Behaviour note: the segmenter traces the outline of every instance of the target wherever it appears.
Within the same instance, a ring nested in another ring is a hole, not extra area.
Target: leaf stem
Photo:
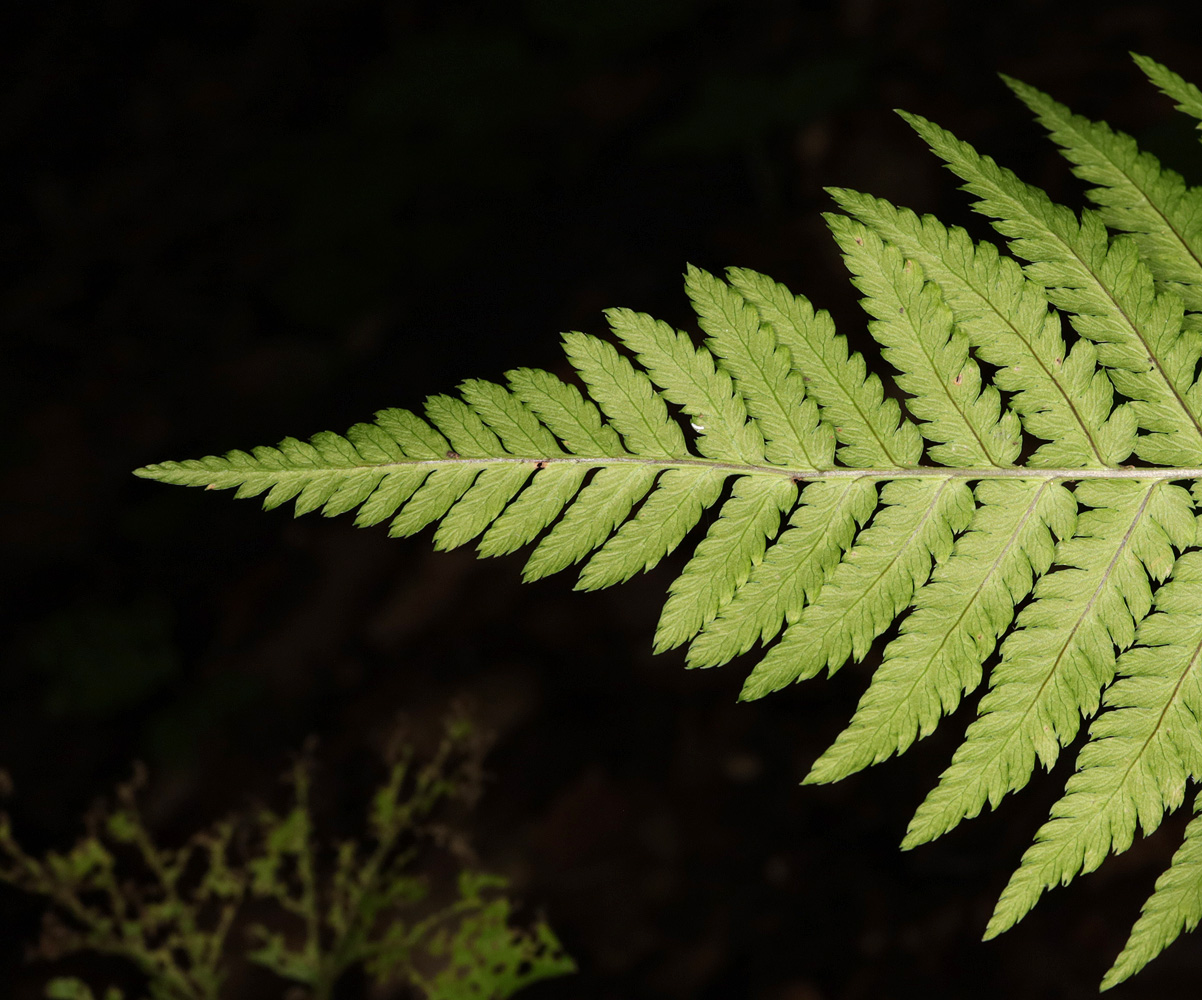
[[[324,472],[348,472],[355,468],[370,468],[387,472],[418,467],[433,469],[447,467],[533,464],[542,468],[557,464],[592,466],[598,468],[620,465],[636,465],[669,469],[706,468],[734,475],[774,475],[797,481],[815,481],[831,479],[862,479],[883,481],[914,478],[951,478],[969,480],[1010,479],[1064,481],[1103,480],[1128,480],[1169,481],[1202,479],[1202,467],[1041,468],[998,466],[970,467],[918,466],[906,468],[857,469],[838,467],[820,470],[796,469],[773,465],[757,465],[689,457],[599,456],[549,455],[545,456],[461,457],[417,460],[356,467],[307,467],[289,471],[309,477]]]

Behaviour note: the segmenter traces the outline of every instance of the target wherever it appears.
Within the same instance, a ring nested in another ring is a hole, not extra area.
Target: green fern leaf
[[[403,508],[394,518],[389,527],[389,534],[393,537],[405,537],[416,533],[431,524],[444,518],[468,491],[480,471],[476,468],[469,465],[434,469],[408,500]],[[444,547],[449,547],[449,539],[444,541]]]
[[[590,454],[611,457],[626,454],[617,432],[604,422],[595,404],[584,399],[575,387],[564,383],[549,373],[531,369],[518,369],[507,374],[512,391],[522,401],[543,421],[552,434],[560,439],[569,452],[579,455]]]
[[[796,621],[807,602],[812,603],[860,529],[869,519],[878,505],[878,493],[874,482],[848,479],[808,484],[783,533],[752,568],[744,585],[722,606],[717,617],[708,622],[690,646],[686,659],[690,667],[708,667],[724,664],[752,648],[757,641],[766,644],[776,637],[785,623]]]
[[[1110,851],[1121,852],[1131,845],[1138,822],[1146,835],[1157,828],[1165,811],[1181,805],[1188,777],[1202,777],[1202,736],[1197,721],[1202,712],[1202,552],[1188,552],[1180,558],[1172,580],[1157,593],[1157,611],[1139,627],[1139,647],[1126,651],[1116,664],[1119,678],[1103,698],[1108,709],[1091,726],[1091,740],[1079,754],[1076,773],[1068,780],[1065,796],[1054,805],[1051,819],[1041,828],[1002,895],[986,930],[986,939],[1007,929],[1030,909],[1044,890],[1097,867]]]
[[[355,520],[356,525],[362,527],[374,525],[392,517],[399,508],[405,503],[422,484],[428,474],[428,469],[418,466],[386,472],[375,490],[363,501]]]
[[[700,327],[709,335],[708,345],[720,359],[722,368],[730,372],[746,403],[747,412],[762,429],[766,440],[764,455],[773,464],[806,469],[826,469],[834,465],[835,436],[831,425],[820,422],[817,404],[806,397],[805,378],[793,368],[788,350],[777,344],[772,332],[761,324],[755,310],[736,291],[704,271],[690,266],[686,276],[686,289],[698,315]]]
[[[1035,600],[1019,614],[1016,630],[1002,644],[1002,658],[991,676],[991,692],[981,701],[979,718],[972,723],[950,766],[912,820],[902,847],[910,848],[940,835],[979,813],[986,800],[995,808],[1003,796],[1026,785],[1038,759],[1050,769],[1062,747],[1076,738],[1081,716],[1096,713],[1100,692],[1114,678],[1114,647],[1127,648],[1134,639],[1135,626],[1152,604],[1149,578],[1162,581],[1171,569],[1174,543],[1179,549],[1193,543],[1195,530],[1188,497],[1183,490],[1163,482],[1096,481],[1083,482],[1076,490],[1076,500],[1093,508],[1078,517],[1075,532],[1057,546],[1054,561],[1065,568],[1043,577],[1034,590]]]
[[[608,342],[580,333],[571,333],[564,336],[565,352],[601,409],[624,440],[631,453],[636,455],[682,457],[688,455],[683,432],[669,417],[664,398],[656,392],[648,375],[636,368]]]
[[[945,466],[1010,466],[1019,453],[1021,443],[1017,416],[1001,407],[999,392],[991,386],[982,391],[979,368],[968,355],[968,338],[954,330],[952,316],[935,284],[925,281],[920,267],[861,225],[833,214],[826,217],[855,283],[866,296],[862,303],[869,314],[877,318],[868,327],[883,349],[882,356],[902,373],[896,383],[911,396],[906,403],[911,412],[925,422],[918,429],[935,446],[928,449],[929,458]]]
[[[1195,85],[1186,81],[1182,77],[1146,56],[1132,53],[1133,59],[1154,85],[1163,93],[1178,102],[1177,109],[1200,120],[1198,128],[1202,130],[1202,91]]]
[[[1162,168],[1153,155],[1140,151],[1132,137],[1112,131],[1107,124],[1080,117],[1034,88],[1006,76],[1002,78],[1039,119],[1073,165],[1073,174],[1096,186],[1087,192],[1108,227],[1133,234],[1141,257],[1157,281],[1180,295],[1187,309],[1202,310],[1202,189],[1188,189],[1179,174]]]
[[[636,573],[653,567],[666,555],[675,549],[699,519],[703,510],[715,503],[721,492],[725,477],[721,471],[703,468],[672,469],[662,474],[655,490],[646,501],[638,517],[624,524],[584,567],[576,589],[589,590],[602,588],[628,579]]]
[[[902,846],[910,849],[945,833],[1028,784],[1038,764],[1049,768],[1088,723],[1075,773],[1010,880],[985,931],[990,938],[1017,922],[1049,888],[1089,871],[1157,826],[1202,776],[1202,553],[1198,523],[1202,477],[1202,197],[1122,134],[1077,116],[1032,87],[1007,79],[1062,148],[1099,208],[1076,214],[923,117],[903,116],[961,178],[1010,251],[861,192],[829,188],[841,211],[826,218],[868,315],[868,329],[897,375],[888,386],[835,330],[831,317],[771,278],[736,268],[722,279],[690,266],[684,280],[705,341],[628,308],[607,312],[613,340],[572,332],[562,339],[580,387],[539,370],[513,369],[503,385],[474,379],[426,402],[425,415],[387,409],[347,432],[137,470],[145,478],[263,497],[264,506],[343,514],[405,536],[432,525],[438,549],[475,542],[481,556],[531,549],[522,574],[530,581],[581,563],[578,590],[621,583],[695,540],[669,592],[654,638],[657,652],[684,645],[689,667],[719,666],[762,646],[739,695],[746,701],[865,658],[882,633],[898,623],[848,725],[814,764],[806,782],[830,782],[907,750],[987,680],[988,689],[951,762],[911,819]],[[1202,817],[1197,817],[1103,985],[1109,987],[1134,973],[1202,915]],[[1135,57],[1143,70],[1188,112],[1202,118],[1202,93],[1153,61]]]
[[[579,490],[587,473],[587,467],[567,465],[556,465],[543,470],[525,490],[488,527],[478,545],[478,551],[483,557],[508,554],[535,540],[542,531],[552,524]]]
[[[994,227],[1010,239],[1010,250],[1031,262],[1025,271],[1034,280],[1048,287],[1049,300],[1071,314],[1076,331],[1096,344],[1099,359],[1119,391],[1131,398],[1139,427],[1151,432],[1138,439],[1136,453],[1141,459],[1162,464],[1196,465],[1202,462],[1202,393],[1195,387],[1194,372],[1202,351],[1202,335],[1183,329],[1183,308],[1180,298],[1171,292],[1156,293],[1151,274],[1132,239],[1110,240],[1098,213],[1085,210],[1079,223],[1071,210],[1053,203],[1043,191],[1023,183],[1015,175],[926,119],[902,112],[902,116],[966,183],[964,188],[979,197],[973,208],[995,219]]]
[[[697,433],[696,448],[705,457],[745,463],[764,463],[764,441],[756,423],[750,422],[742,397],[735,394],[730,375],[716,369],[712,355],[704,348],[695,348],[688,334],[672,330],[668,325],[629,310],[614,309],[607,312],[612,331],[634,354],[653,382],[661,388],[664,398],[681,406]]]
[[[977,506],[967,532],[960,536],[950,557],[934,570],[932,583],[916,593],[913,613],[902,622],[902,634],[886,647],[884,658],[848,727],[816,762],[805,782],[831,782],[908,748],[914,740],[932,733],[941,716],[956,710],[962,695],[975,689],[981,681],[982,665],[1013,620],[1015,604],[1029,594],[1034,579],[1049,571],[1053,553],[1052,531],[1062,538],[1072,535],[1076,516],[1076,501],[1062,486],[1046,481],[1021,480],[1012,482],[983,481],[976,489]]]
[[[499,385],[482,380],[467,380],[459,388],[468,409],[480,415],[483,422],[495,432],[506,451],[514,455],[541,454],[556,456],[564,454],[553,435],[521,400]]]
[[[511,465],[486,468],[480,472],[467,491],[444,515],[434,537],[435,549],[447,550],[463,544],[478,536],[486,525],[491,525],[509,505],[533,472],[530,466]]]
[[[825,667],[832,674],[850,658],[863,659],[871,643],[911,602],[917,589],[928,580],[932,557],[940,561],[950,555],[954,534],[964,529],[971,516],[972,496],[964,482],[945,478],[888,482],[881,494],[882,510],[878,511],[872,525],[862,532],[815,599],[746,679],[740,700],[753,700],[795,681],[815,676]]]
[[[781,514],[789,511],[796,501],[797,489],[791,481],[745,476],[735,480],[730,499],[723,505],[718,521],[697,547],[695,554],[671,586],[655,635],[655,651],[661,652],[689,641],[708,625],[744,586],[757,566],[762,564],[767,542],[779,531]]]
[[[1202,804],[1202,795],[1195,797],[1195,815],[1186,828],[1184,843],[1174,856],[1168,869],[1157,879],[1153,895],[1147,900],[1124,948],[1102,981],[1101,989],[1106,990],[1128,979],[1159,954],[1180,935],[1182,930],[1193,931],[1202,919],[1202,815],[1198,814]]]
[[[974,243],[962,228],[947,228],[932,216],[919,217],[886,201],[845,189],[827,188],[841,208],[919,264],[941,290],[958,328],[966,335],[979,358],[998,369],[993,379],[997,388],[1012,394],[1010,402],[1028,433],[1045,441],[1025,463],[1032,468],[1118,465],[1135,449],[1135,416],[1129,404],[1114,405],[1112,385],[1096,364],[1096,351],[1090,341],[1079,341],[1066,351],[1058,313],[1051,308],[1043,287],[1025,277],[1015,260],[1000,255],[995,246],[987,242]]]
[[[375,416],[375,422],[384,435],[389,436],[401,450],[403,457],[414,459],[435,459],[444,458],[450,444],[444,436],[414,414],[406,410],[393,408],[379,412]]]
[[[523,578],[529,582],[557,572],[583,559],[608,538],[615,528],[624,522],[633,508],[650,491],[656,476],[655,470],[634,465],[601,469],[580,493],[575,502],[534,549],[523,571]]]
[[[833,322],[825,311],[815,312],[807,300],[770,279],[745,269],[732,269],[727,273],[731,284],[771,327],[779,345],[789,352],[795,370],[802,374],[808,389],[820,405],[826,418],[834,427],[840,461],[849,468],[907,468],[916,465],[921,455],[921,438],[914,425],[903,419],[896,401],[885,396],[879,377],[868,373],[863,358],[856,353],[849,356],[845,339],[835,334]]]

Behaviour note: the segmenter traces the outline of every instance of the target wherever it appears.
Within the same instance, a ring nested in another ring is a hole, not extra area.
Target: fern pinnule
[[[861,304],[874,319],[868,329],[882,346],[882,357],[900,371],[895,383],[908,394],[907,409],[920,420],[919,431],[931,443],[926,455],[937,464],[962,467],[1011,466],[1021,447],[1020,424],[1015,414],[1002,404],[997,389],[989,384],[982,388],[979,367],[969,354],[967,337],[954,327],[953,316],[936,284],[925,279],[921,267],[866,227],[834,213],[826,218],[855,284],[865,295]]]
[[[1133,59],[1153,84],[1167,96],[1177,101],[1176,109],[1199,120],[1198,128],[1202,130],[1202,91],[1195,84],[1185,81],[1181,76],[1146,56],[1135,53],[1131,53]]]
[[[1007,929],[1035,904],[1043,890],[1096,868],[1111,851],[1120,852],[1131,846],[1137,822],[1147,835],[1157,828],[1165,812],[1182,804],[1188,778],[1202,778],[1202,734],[1197,723],[1202,709],[1202,554],[1195,551],[1180,556],[1172,580],[1157,591],[1157,612],[1141,622],[1137,637],[1141,644],[1121,655],[1115,669],[1120,679],[1107,689],[1103,703],[1111,710],[1100,714],[1091,727],[1091,740],[1082,749],[1064,795],[1053,807],[1051,819],[1041,828],[1002,895],[986,932],[987,939]]]
[[[764,457],[773,464],[806,469],[827,469],[834,465],[835,432],[831,424],[820,419],[818,404],[806,395],[806,378],[793,367],[790,353],[761,321],[755,308],[732,287],[690,264],[687,270],[685,288],[696,312],[700,328],[708,335],[707,345],[721,360],[722,369],[730,373],[746,405],[746,416],[752,417],[764,434]],[[708,427],[708,413],[700,417]]]
[[[680,574],[669,586],[669,593],[655,633],[655,652],[661,652],[689,641],[716,619],[721,610],[731,615],[731,603],[736,594],[748,595],[749,580],[764,563],[765,550],[778,533],[781,516],[794,508],[798,488],[791,481],[745,476],[734,481],[730,497],[722,506],[719,517]],[[767,600],[783,591],[776,581],[760,589]],[[762,628],[738,652],[746,652],[762,635]],[[736,654],[721,656],[721,662],[726,662]]]
[[[1103,991],[1124,981],[1139,971],[1178,937],[1182,930],[1193,931],[1202,919],[1202,815],[1198,815],[1202,802],[1202,796],[1196,796],[1194,806],[1195,815],[1186,828],[1183,844],[1174,855],[1169,866],[1156,881],[1154,893],[1144,904],[1141,912],[1122,951],[1103,979],[1101,986]]]
[[[718,616],[708,620],[687,651],[686,661],[690,667],[720,666],[751,649],[757,643],[767,646],[790,620],[796,619],[804,607],[815,602],[820,591],[859,531],[871,518],[879,503],[877,484],[869,479],[847,479],[809,483],[802,491],[800,501],[778,539],[751,568],[746,581],[720,609]]]
[[[1053,557],[1054,537],[1067,538],[1073,534],[1077,511],[1075,499],[1062,485],[1044,480],[1007,483],[985,480],[975,487],[976,506],[967,530],[959,537],[949,558],[936,567],[930,583],[915,594],[914,611],[902,621],[901,634],[885,648],[882,665],[877,669],[849,725],[815,763],[805,783],[832,782],[905,749],[934,730],[942,716],[956,710],[963,695],[972,692],[981,682],[983,665],[1013,621],[1015,605],[1026,597],[1036,580],[1049,570]]]
[[[1098,358],[1119,391],[1130,398],[1139,427],[1150,432],[1136,439],[1136,455],[1146,461],[1159,464],[1191,466],[1202,463],[1202,395],[1194,385],[1194,372],[1202,351],[1202,334],[1183,328],[1183,305],[1176,293],[1155,291],[1151,273],[1131,237],[1110,240],[1100,215],[1087,209],[1078,220],[1069,208],[1053,203],[1043,191],[1021,182],[1015,175],[923,117],[902,112],[902,116],[966,183],[963,188],[978,197],[972,208],[994,220],[993,226],[1008,238],[1011,251],[1030,262],[1024,270],[1035,281],[1047,287],[1050,302],[1069,313],[1075,330],[1096,345]]]
[[[1044,441],[1025,462],[1031,468],[1115,466],[1128,457],[1135,446],[1136,423],[1129,403],[1114,404],[1112,382],[1097,368],[1095,347],[1087,340],[1079,340],[1068,350],[1061,332],[1060,314],[1050,305],[1044,287],[1026,277],[1016,261],[1001,254],[989,241],[974,242],[962,227],[946,227],[931,215],[920,217],[885,200],[841,188],[827,188],[841,208],[920,265],[953,311],[957,329],[967,336],[976,356],[997,369],[992,379],[997,388],[1010,394],[1010,406],[1019,414],[1024,431]]]
[[[782,348],[788,351],[796,372],[802,373],[808,392],[819,402],[823,419],[833,427],[838,446],[835,457],[846,467],[853,469],[909,468],[917,465],[922,453],[921,437],[915,425],[904,417],[896,400],[886,395],[878,375],[868,372],[863,356],[848,351],[846,339],[836,334],[830,314],[823,310],[815,311],[808,300],[769,278],[745,269],[731,268],[727,273],[728,282],[758,313]]]
[[[1187,188],[1180,174],[1161,167],[1154,155],[1140,150],[1132,137],[1078,115],[1035,88],[1003,75],[1003,80],[1034,113],[1073,166],[1073,174],[1095,186],[1087,191],[1103,222],[1111,229],[1132,234],[1143,260],[1160,286],[1179,294],[1188,310],[1202,309],[1202,190]]]

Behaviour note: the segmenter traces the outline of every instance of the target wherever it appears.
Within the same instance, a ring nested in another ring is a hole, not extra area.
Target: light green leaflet
[[[896,376],[889,388],[806,299],[754,271],[731,269],[723,280],[690,266],[685,280],[704,341],[630,309],[609,310],[611,339],[570,332],[563,339],[578,385],[529,368],[508,372],[506,385],[476,380],[426,402],[425,417],[389,409],[346,433],[137,470],[141,477],[265,497],[268,509],[294,499],[297,512],[347,513],[405,536],[434,524],[437,548],[474,544],[487,557],[531,546],[523,574],[529,581],[579,564],[578,589],[606,588],[651,567],[688,540],[693,554],[671,585],[654,641],[657,652],[684,645],[690,667],[720,666],[760,645],[765,651],[743,685],[746,701],[866,656],[882,633],[901,620],[848,726],[816,761],[806,782],[831,782],[908,749],[988,679],[975,718],[947,768],[909,823],[906,849],[940,836],[1028,783],[1038,764],[1049,768],[1087,723],[1090,732],[1065,791],[1018,866],[985,932],[990,938],[1020,920],[1047,889],[1069,881],[1156,828],[1202,776],[1202,568],[1197,509],[1202,492],[1202,194],[1108,125],[1087,121],[1028,85],[1006,79],[1060,146],[1097,207],[1074,213],[925,118],[902,115],[961,179],[1011,251],[863,193],[829,189],[841,211],[826,218],[870,318],[868,328]],[[1126,980],[1202,917],[1202,818],[1196,818],[1102,985]],[[1202,120],[1202,91],[1140,55],[1137,64],[1185,112]]]

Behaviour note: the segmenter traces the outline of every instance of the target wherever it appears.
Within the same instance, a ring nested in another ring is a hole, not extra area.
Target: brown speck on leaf
[[[446,458],[454,460],[455,459],[459,459],[460,455],[456,451],[452,450],[448,450],[446,453]]]
[[[1054,359],[1054,364],[1059,368],[1062,364],[1062,358],[1058,357]]]
[[[547,462],[542,460],[535,462],[535,469],[541,471],[547,467]]]
[[[210,483],[203,488],[207,491],[214,490],[218,488],[216,484]]]
[[[864,242],[863,238],[858,235],[854,237],[854,242],[858,245],[863,246]]]
[[[909,259],[905,259],[903,266],[903,272],[908,274],[912,272],[913,268],[913,262]]]
[[[905,308],[906,307],[902,306],[898,308],[899,315],[904,315],[905,313]]]
[[[952,382],[957,385],[962,384],[962,380],[963,378],[962,373],[956,375]]]

